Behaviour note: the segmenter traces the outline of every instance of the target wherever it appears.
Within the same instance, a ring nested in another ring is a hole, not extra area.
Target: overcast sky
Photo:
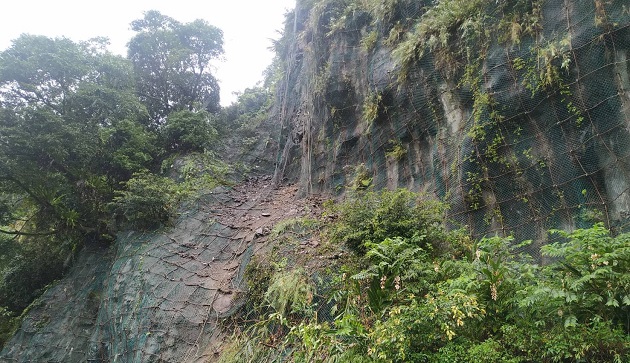
[[[4,2],[0,7],[0,49],[4,50],[11,45],[11,41],[23,33],[53,37],[65,36],[76,41],[85,40],[98,36],[105,36],[111,39],[111,51],[126,56],[126,44],[133,35],[129,28],[130,21],[143,17],[143,12],[154,9],[181,22],[188,22],[201,18],[223,30],[225,45],[225,61],[217,64],[216,74],[221,86],[221,103],[226,106],[235,100],[232,93],[252,86],[262,79],[262,73],[274,56],[268,49],[271,44],[270,40],[279,38],[277,31],[281,29],[286,11],[294,7],[296,0],[112,0],[108,1],[70,0],[12,0]]]

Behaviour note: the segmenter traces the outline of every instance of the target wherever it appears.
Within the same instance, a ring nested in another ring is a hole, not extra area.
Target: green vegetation
[[[369,52],[373,50],[377,43],[378,39],[378,34],[376,31],[372,31],[368,33],[361,39],[361,45],[366,52]]]
[[[464,185],[468,210],[479,211],[489,206],[483,195],[489,195],[493,171],[498,170],[519,176],[531,165],[543,170],[543,164],[537,164],[523,158],[512,148],[523,139],[512,135],[511,131],[520,128],[521,117],[509,117],[511,108],[502,103],[506,96],[499,91],[505,82],[512,82],[515,90],[530,90],[532,98],[548,97],[552,99],[558,98],[579,127],[584,121],[584,102],[578,102],[574,80],[575,57],[572,53],[571,34],[543,28],[542,1],[515,0],[505,1],[479,0],[439,0],[428,2],[404,0],[345,0],[341,1],[317,0],[304,3],[310,10],[302,36],[314,40],[305,44],[305,50],[318,54],[317,59],[328,62],[336,58],[337,45],[351,42],[368,54],[350,53],[356,58],[367,56],[368,74],[379,80],[386,71],[391,80],[391,86],[398,85],[396,100],[404,108],[403,97],[407,96],[417,101],[421,96],[434,97],[429,87],[422,87],[428,74],[433,74],[461,100],[472,100],[471,115],[472,125],[466,125],[466,134],[475,151],[463,156],[459,163],[469,165],[463,172],[468,180]],[[386,120],[390,99],[383,90],[382,85],[370,84],[363,86],[361,77],[356,77],[355,85],[360,84],[356,96],[361,120],[367,124],[363,131],[366,140],[371,138],[376,121],[396,123],[404,119],[411,125],[407,111],[392,109]],[[499,49],[505,49],[509,78],[499,80],[491,78],[499,73],[488,71],[499,58]],[[371,51],[375,47],[391,53],[392,69],[378,68],[384,63]],[[381,144],[386,156],[394,160],[400,160],[404,156],[405,146],[390,148]],[[603,27],[607,17],[603,2],[595,2],[596,22]],[[430,105],[434,125],[442,125],[443,117],[434,105]],[[314,102],[325,102],[326,89],[319,88],[313,98]],[[423,111],[414,108],[415,117],[424,119]],[[342,73],[332,75],[340,78],[350,71],[342,68]]]
[[[360,164],[355,167],[354,173],[354,177],[349,186],[350,189],[356,191],[360,190],[364,190],[368,188],[372,185],[373,179],[370,172],[364,164]]]
[[[328,228],[324,235],[333,243],[345,245],[356,251],[365,251],[368,247],[389,237],[400,237],[413,240],[424,245],[428,245],[443,239],[444,235],[441,225],[443,213],[446,209],[442,204],[429,200],[423,200],[410,191],[402,189],[394,192],[388,191],[377,192],[369,191],[354,194],[344,204],[328,204],[327,214],[335,217],[339,221]]]
[[[184,24],[155,11],[150,11],[130,25],[136,33],[130,41],[128,58],[117,56],[106,51],[107,39],[99,38],[79,43],[63,38],[21,35],[0,55],[0,347],[18,322],[23,310],[55,280],[61,278],[72,264],[73,258],[85,242],[110,242],[121,228],[151,229],[166,225],[177,216],[178,204],[224,182],[231,168],[216,156],[219,125],[233,122],[235,117],[219,113],[219,87],[208,63],[223,53],[222,31],[200,20]]]
[[[406,155],[407,151],[403,145],[399,140],[390,140],[390,144],[392,145],[386,153],[386,156],[393,159],[393,160],[398,161],[402,160]]]
[[[629,234],[613,235],[600,224],[570,233],[551,231],[548,240],[556,242],[541,248],[530,241],[517,241],[506,235],[473,240],[465,232],[448,230],[455,222],[443,220],[445,206],[406,191],[370,192],[373,173],[363,165],[349,185],[354,191],[343,204],[330,203],[323,219],[322,251],[334,251],[328,268],[309,270],[310,279],[290,262],[266,270],[255,283],[254,313],[236,329],[234,340],[221,359],[225,362],[289,361],[294,362],[627,362],[630,355],[630,287],[627,271],[630,258]],[[353,74],[356,117],[370,126],[377,121],[403,135],[405,126],[413,130],[415,121],[398,119],[393,107],[389,122],[380,119],[389,103],[390,89],[381,84],[385,72],[398,81],[397,106],[413,108],[419,123],[425,121],[427,98],[439,105],[442,86],[460,97],[455,105],[469,111],[460,122],[467,122],[464,139],[445,133],[444,116],[432,110],[435,120],[437,136],[454,139],[430,145],[439,147],[449,142],[460,143],[456,151],[467,150],[452,161],[454,175],[459,170],[463,189],[446,193],[461,194],[467,205],[471,223],[503,224],[502,206],[493,201],[511,193],[509,183],[490,189],[497,175],[514,175],[519,184],[525,170],[538,175],[535,185],[543,185],[550,157],[531,134],[523,152],[515,148],[527,123],[539,123],[531,105],[516,116],[502,101],[517,94],[520,102],[536,104],[556,99],[567,108],[558,119],[572,118],[580,127],[583,109],[571,92],[577,90],[577,57],[564,23],[542,18],[543,1],[438,0],[433,2],[352,0],[338,1],[318,0],[301,3],[310,11],[296,42],[310,60],[307,82],[289,85],[316,85],[314,94],[302,95],[315,106],[330,106],[332,118],[321,122],[337,131],[338,105],[324,105],[329,77],[346,77],[365,55],[367,65]],[[409,149],[393,140],[384,144],[382,130],[364,127],[363,139],[371,165],[382,166],[375,156],[383,150],[390,161],[404,158]],[[288,294],[267,293],[278,288],[278,284],[286,284],[281,291],[308,291],[309,307],[298,304],[296,310],[277,308],[291,304]],[[527,208],[538,209],[528,180],[519,193]],[[596,2],[595,23],[602,27],[607,18],[602,2]],[[371,50],[382,45],[390,48],[395,67],[383,67],[385,49]],[[579,12],[572,8],[566,15],[570,33]],[[554,186],[558,204],[564,204],[563,190]],[[355,49],[339,55],[335,52],[344,47]],[[548,220],[557,216],[534,211]],[[540,259],[520,253],[526,249]],[[432,187],[445,181],[437,177]],[[598,41],[606,42],[604,33]]]
[[[548,262],[539,266],[528,256],[517,252],[531,241],[516,244],[510,237],[492,237],[473,242],[464,232],[444,230],[442,204],[405,190],[355,193],[346,202],[328,205],[323,219],[329,221],[322,235],[329,248],[349,248],[354,251],[341,267],[314,271],[310,278],[301,269],[287,267],[286,263],[266,263],[265,273],[248,273],[256,303],[255,316],[248,315],[248,327],[239,331],[221,358],[222,362],[493,362],[625,362],[630,351],[630,278],[627,273],[630,266],[630,233],[614,237],[600,224],[570,233],[552,231],[560,240],[542,248],[541,253]],[[260,272],[262,264],[254,269]]]
[[[540,30],[541,1],[502,1],[498,2],[487,0],[466,1],[462,0],[440,0],[430,7],[412,25],[412,30],[394,47],[393,55],[400,66],[398,80],[405,83],[411,65],[430,51],[435,57],[436,68],[448,76],[456,75],[460,69],[485,59],[487,50],[491,43],[497,40],[509,47],[519,44],[523,38],[535,36]],[[551,62],[537,64],[542,68],[551,67]],[[553,57],[559,56],[556,52]]]
[[[245,274],[249,289],[243,321],[236,320],[234,338],[221,357],[222,362],[627,362],[630,351],[630,234],[613,235],[601,224],[572,232],[550,231],[552,243],[540,248],[541,261],[519,252],[532,241],[516,242],[510,237],[494,236],[476,241],[444,219],[447,206],[429,197],[404,190],[374,192],[372,171],[360,163],[349,186],[348,198],[342,203],[329,202],[321,221],[294,219],[278,223],[268,237],[278,243],[266,259],[256,255]],[[268,115],[283,59],[276,59],[263,86],[245,90],[236,104],[219,110],[218,85],[209,63],[223,53],[222,31],[200,20],[184,24],[153,10],[131,24],[134,32],[126,59],[107,52],[103,38],[77,44],[67,39],[22,35],[0,54],[0,347],[8,339],[29,306],[55,280],[62,277],[85,242],[110,242],[122,228],[149,230],[168,226],[176,217],[180,204],[225,182],[233,168],[217,156],[235,144],[243,154],[262,141],[258,131]],[[490,48],[497,45],[511,49],[523,47],[523,55],[506,61],[517,92],[521,86],[535,98],[543,93],[559,99],[579,127],[584,119],[565,78],[572,70],[571,37],[545,39],[541,33],[543,1],[439,0],[417,4],[410,0],[312,0],[305,31],[292,40],[304,46],[306,56],[317,60],[305,82],[316,98],[324,99],[331,84],[350,84],[350,73],[337,83],[335,72],[346,63],[318,53],[324,39],[356,30],[355,45],[369,58],[380,45],[390,48],[395,66],[385,71],[403,87],[408,86],[415,68],[428,60],[441,81],[469,96],[472,125],[465,134],[474,146],[471,154],[460,156],[472,167],[462,172],[463,198],[472,212],[485,208],[485,223],[501,218],[501,207],[483,205],[491,168],[517,169],[519,158],[542,170],[547,157],[531,146],[518,153],[509,148],[511,134],[519,136],[522,128],[507,129],[498,96],[483,78]],[[393,117],[389,90],[370,85],[371,75],[362,73],[355,108],[371,134],[374,124]],[[301,266],[295,253],[283,253],[315,235],[324,253],[311,270]],[[385,155],[390,162],[403,160],[412,149],[394,138],[385,144]],[[596,1],[595,26],[607,26],[608,20],[601,1]],[[293,48],[286,38],[274,43],[279,56],[288,56]],[[582,220],[601,219],[588,203]],[[341,123],[343,114],[335,105],[329,110],[335,123]],[[415,18],[399,10],[403,7],[414,7]],[[93,293],[89,305],[97,305],[100,295]],[[226,135],[237,135],[224,143]],[[524,192],[519,200],[527,204]]]
[[[2,307],[0,310],[0,346],[3,346],[6,341],[11,338],[11,336],[16,327],[17,320],[12,312],[7,310],[6,308]]]
[[[211,118],[209,113],[205,111],[195,112],[185,110],[173,112],[169,115],[165,124],[161,131],[165,150],[184,152],[202,152],[205,150],[210,149],[212,144],[217,139],[217,130],[213,127]]]
[[[217,129],[220,134],[226,135],[231,134],[236,135],[240,148],[240,152],[246,152],[257,142],[262,142],[265,140],[260,140],[259,128],[263,122],[267,119],[269,111],[271,107],[273,92],[277,76],[273,69],[275,62],[268,70],[264,84],[256,87],[245,89],[238,97],[237,101],[231,105],[222,109],[217,116]]]
[[[156,11],[148,11],[143,18],[131,22],[131,29],[137,33],[128,43],[128,58],[133,65],[137,93],[140,99],[147,107],[150,117],[150,125],[156,127],[163,124],[165,120],[172,112],[181,110],[196,111],[206,110],[215,113],[219,108],[219,87],[216,79],[211,72],[210,61],[223,54],[223,34],[221,30],[199,19],[189,23],[183,24]]]
[[[369,93],[366,97],[363,104],[362,109],[362,117],[364,121],[370,127],[374,121],[378,118],[380,109],[382,108],[382,95],[377,93]]]
[[[139,229],[154,229],[174,218],[175,214],[175,198],[174,194],[175,186],[175,182],[169,178],[163,177],[148,173],[136,173],[132,178],[125,182],[125,189],[117,191],[113,201],[114,213],[122,218],[129,227]]]

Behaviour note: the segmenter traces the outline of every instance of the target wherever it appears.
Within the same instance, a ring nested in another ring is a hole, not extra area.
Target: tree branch
[[[58,233],[58,231],[42,232],[30,232],[12,231],[1,229],[0,228],[0,233],[9,235],[20,236],[46,236],[53,235]]]

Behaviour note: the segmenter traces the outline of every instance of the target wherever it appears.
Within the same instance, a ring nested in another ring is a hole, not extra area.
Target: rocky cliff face
[[[598,220],[615,229],[629,229],[630,207],[630,8],[625,1],[461,0],[421,1],[411,0],[298,0],[295,12],[288,19],[284,38],[278,43],[285,69],[270,122],[277,122],[280,137],[269,122],[264,142],[256,143],[253,151],[268,154],[250,161],[265,166],[272,164],[269,148],[278,146],[275,180],[297,183],[303,193],[342,193],[349,188],[410,188],[446,200],[451,206],[449,213],[455,227],[467,225],[476,236],[497,233],[544,242],[548,228],[576,228]],[[133,233],[121,235],[114,248],[87,248],[68,277],[50,289],[29,312],[17,334],[0,353],[2,362],[133,362],[212,361],[223,337],[219,323],[242,303],[237,299],[244,267],[257,248],[263,248],[264,233],[281,218],[295,217],[298,209],[291,206],[294,189],[281,200],[271,195],[269,181],[263,180],[249,188],[257,192],[239,195],[220,189],[189,209],[172,230],[151,234]],[[262,216],[274,202],[285,208],[281,213]]]
[[[287,73],[277,95],[276,116],[283,123],[280,159],[275,178],[298,182],[304,192],[340,192],[349,186],[405,187],[444,199],[451,205],[449,216],[456,224],[468,226],[476,236],[498,233],[544,241],[548,228],[576,228],[598,220],[613,228],[627,229],[630,210],[630,10],[624,1],[462,0],[423,1],[392,0],[382,1],[300,1],[288,24],[281,44]]]

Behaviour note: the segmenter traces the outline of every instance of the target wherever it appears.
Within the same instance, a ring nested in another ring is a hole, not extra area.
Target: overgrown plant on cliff
[[[540,28],[540,1],[502,1],[480,0],[471,1],[457,0],[440,0],[430,7],[412,24],[409,33],[394,47],[393,55],[399,65],[398,80],[405,83],[411,66],[419,59],[430,53],[435,57],[436,68],[448,76],[453,76],[464,66],[476,63],[485,57],[487,49],[493,41],[499,41],[511,46],[519,44],[524,37],[535,37]]]
[[[447,232],[442,226],[442,213],[435,202],[426,203],[416,194],[403,190],[393,192],[361,192],[346,202],[329,206],[325,215],[329,222],[323,237],[338,248],[350,248],[355,251],[347,260],[344,268],[329,273],[329,283],[323,287],[311,281],[302,298],[324,293],[328,304],[313,306],[315,310],[293,309],[290,317],[276,312],[286,310],[283,295],[277,294],[279,281],[294,287],[306,283],[302,272],[276,272],[259,302],[269,307],[261,310],[253,328],[246,329],[224,357],[223,362],[249,361],[345,362],[624,362],[630,352],[630,284],[627,274],[630,261],[630,234],[613,237],[601,225],[564,234],[563,240],[542,249],[543,255],[553,259],[542,266],[517,251],[529,241],[517,244],[509,237],[490,237],[474,242],[461,231]]]

